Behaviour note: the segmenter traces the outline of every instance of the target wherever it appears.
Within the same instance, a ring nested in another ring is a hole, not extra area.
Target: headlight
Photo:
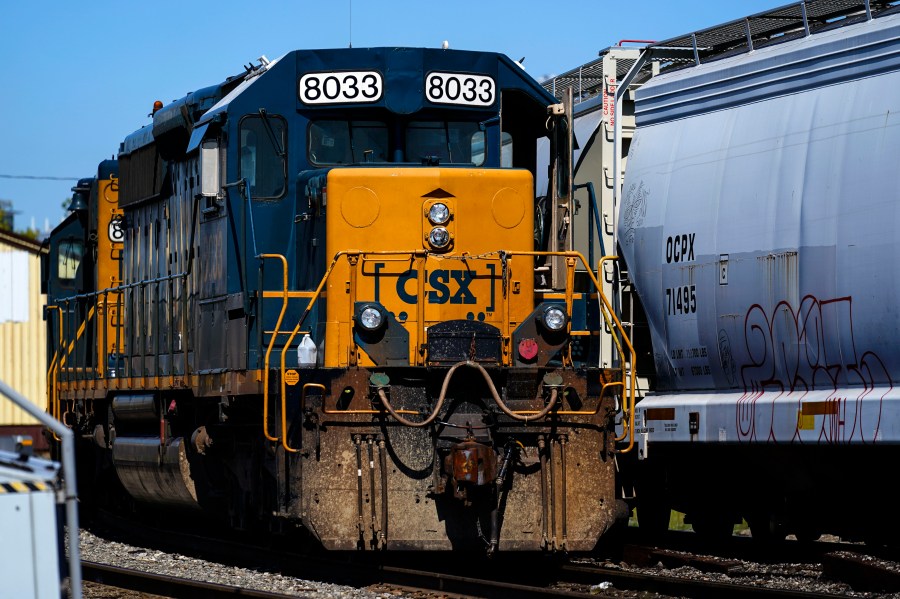
[[[428,238],[431,245],[436,248],[444,248],[450,243],[450,235],[446,228],[442,227],[435,227],[430,233]]]
[[[449,221],[450,211],[447,205],[439,202],[431,205],[428,214],[428,218],[431,223],[435,225],[442,225]]]
[[[370,331],[374,331],[381,327],[384,320],[382,312],[376,308],[371,306],[368,306],[359,312],[358,324],[363,328]]]
[[[559,331],[565,328],[567,321],[567,317],[565,311],[559,307],[554,305],[546,308],[543,313],[543,323],[550,331]]]

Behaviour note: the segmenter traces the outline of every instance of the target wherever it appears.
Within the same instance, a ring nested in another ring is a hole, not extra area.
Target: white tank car
[[[723,535],[744,517],[755,536],[814,538],[824,531],[879,541],[900,531],[889,467],[900,457],[900,107],[900,16],[887,11],[868,20],[864,8],[855,23],[654,77],[635,92],[636,129],[629,152],[618,217],[619,248],[647,316],[656,378],[653,390],[638,403],[635,414],[641,460],[637,467],[638,521],[653,530],[666,525],[670,508],[685,512],[697,531]]]

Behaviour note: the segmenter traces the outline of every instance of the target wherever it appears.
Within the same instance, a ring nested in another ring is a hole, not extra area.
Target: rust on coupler
[[[471,439],[454,445],[445,459],[444,469],[452,476],[451,487],[456,498],[465,501],[470,499],[467,492],[468,485],[481,487],[494,484],[497,470],[497,458],[494,448]]]

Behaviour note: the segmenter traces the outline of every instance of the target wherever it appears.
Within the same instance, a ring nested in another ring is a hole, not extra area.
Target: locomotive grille
[[[500,364],[501,360],[501,351],[500,330],[493,326],[479,321],[458,320],[451,320],[429,327],[427,348],[428,361],[433,364],[452,364],[467,360],[482,363]]]

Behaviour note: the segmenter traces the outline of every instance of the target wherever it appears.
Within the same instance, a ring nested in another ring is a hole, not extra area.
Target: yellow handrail
[[[497,251],[476,256],[466,256],[466,259],[477,259],[492,256],[560,256],[566,259],[566,286],[565,303],[568,313],[572,312],[575,265],[580,261],[585,267],[585,271],[598,293],[601,303],[601,313],[606,324],[613,333],[612,337],[621,360],[621,382],[605,383],[601,391],[601,399],[607,387],[621,385],[623,389],[623,412],[626,425],[622,435],[616,441],[628,439],[628,446],[617,451],[622,454],[631,451],[634,445],[634,428],[635,382],[633,372],[629,372],[629,364],[632,370],[636,361],[634,349],[621,322],[614,312],[598,278],[604,262],[618,256],[605,256],[598,262],[598,276],[589,266],[581,252]],[[326,285],[339,260],[346,258],[353,264],[358,264],[361,257],[363,264],[369,256],[406,256],[408,260],[417,261],[416,268],[422,270],[430,253],[421,249],[403,251],[395,250],[366,252],[359,250],[344,250],[336,253],[319,283],[310,300],[284,344],[285,348],[289,347],[300,330]],[[281,423],[282,434],[280,439],[285,450],[291,452],[300,451],[289,446],[287,441],[285,363],[286,351],[282,350],[280,361]],[[277,336],[281,334],[280,327],[287,304],[287,274],[282,291],[283,302],[282,311],[267,348],[264,369],[265,377],[270,365],[270,356]],[[419,348],[424,341],[424,285],[419,285],[417,297]],[[264,386],[264,433],[270,441],[280,440],[268,434],[267,419],[269,387],[266,379]],[[417,365],[423,364],[424,356],[416,355],[411,357]],[[351,307],[355,298],[355,276],[351,285]],[[282,255],[268,254],[263,257],[281,259],[285,265],[286,259]],[[582,414],[582,412],[566,411],[565,414]],[[571,357],[566,361],[571,365]]]
[[[348,250],[337,252],[322,278],[313,296],[284,345],[285,348],[290,347],[291,343],[299,332],[304,322],[322,291],[339,258],[348,255],[359,255],[358,251]],[[281,403],[282,445],[286,451],[293,453],[299,452],[299,450],[292,448],[288,445],[286,431],[286,406],[285,359],[286,351],[282,349],[280,361],[280,381]],[[268,363],[265,368],[268,369]]]
[[[48,405],[47,410],[54,418],[58,420],[58,404],[56,394],[56,388],[57,384],[56,375],[57,363],[62,345],[62,311],[60,307],[56,305],[47,305],[46,311],[56,310],[58,314],[58,326],[59,326],[57,347],[48,369],[47,377]],[[51,431],[56,441],[61,440],[56,433]]]
[[[630,374],[626,373],[626,364],[623,359],[622,370],[623,382],[627,375],[629,386],[624,394],[623,417],[628,422],[627,426],[623,426],[623,433],[621,437],[617,437],[615,441],[621,441],[627,436],[629,445],[618,453],[628,453],[634,448],[634,420],[635,398],[636,393],[634,371],[636,363],[636,354],[621,322],[615,314],[607,298],[601,291],[599,295],[611,317],[615,320],[617,330],[621,332],[623,339],[629,350],[631,370]],[[617,255],[603,256],[598,263],[598,277],[606,260],[618,259]],[[624,355],[616,335],[611,335],[620,351],[620,355]],[[594,278],[592,271],[588,270],[595,283],[599,286],[598,279]],[[615,329],[610,327],[611,331]]]
[[[277,442],[279,439],[270,435],[268,431],[268,409],[269,367],[270,356],[274,346],[282,322],[287,309],[288,301],[288,264],[287,260],[283,255],[277,254],[261,254],[259,257],[264,260],[267,259],[277,259],[281,260],[283,268],[282,305],[280,312],[274,331],[269,341],[264,360],[264,369],[262,374],[264,387],[263,408],[263,428],[264,436],[270,441]],[[261,322],[258,326],[263,326]]]
[[[593,410],[555,410],[552,412],[556,415],[585,415],[590,416],[595,415],[599,412],[602,402],[598,401],[596,408]],[[605,393],[606,388],[612,386],[624,386],[624,383],[620,381],[611,381],[604,384],[599,395],[601,400]],[[516,410],[512,413],[519,414],[536,414],[540,412],[539,410]]]
[[[57,306],[48,306],[48,309],[53,308],[59,310],[60,330],[60,343],[59,347],[62,352],[54,356],[54,361],[48,374],[48,379],[52,374],[54,387],[58,386],[58,373],[63,370],[69,358],[73,352],[79,339],[83,336],[89,322],[91,322],[95,314],[95,306],[92,305],[85,318],[79,326],[74,338],[67,345],[63,339],[62,314],[62,310]],[[54,417],[65,424],[65,416],[72,412],[67,408],[66,413],[61,413],[61,403],[54,392],[56,411]],[[77,375],[79,370],[76,366],[73,372]],[[87,373],[89,369],[85,368],[81,371]],[[96,376],[96,369],[93,374]]]

